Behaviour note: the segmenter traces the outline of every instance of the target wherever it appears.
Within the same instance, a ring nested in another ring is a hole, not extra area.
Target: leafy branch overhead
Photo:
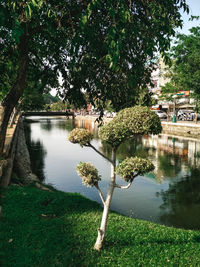
[[[175,36],[175,28],[182,25],[180,10],[188,12],[188,7],[185,0],[176,0],[165,1],[161,0],[151,1],[146,0],[142,1],[134,0],[135,1],[120,0],[116,1],[98,0],[70,1],[56,0],[0,0],[0,71],[1,89],[0,96],[4,114],[0,123],[0,156],[3,152],[6,131],[11,113],[23,96],[25,91],[36,91],[42,95],[45,90],[49,91],[52,88],[56,88],[61,97],[77,107],[87,104],[83,92],[88,95],[88,101],[103,111],[106,101],[110,101],[114,110],[118,111],[123,108],[132,106],[138,102],[138,93],[150,83],[150,76],[154,66],[154,60],[158,52],[163,53],[169,48],[171,36]],[[58,77],[63,77],[60,86]],[[29,92],[25,95],[29,97]]]

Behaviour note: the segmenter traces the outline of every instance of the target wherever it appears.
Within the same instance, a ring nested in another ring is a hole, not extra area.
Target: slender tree
[[[101,179],[97,169],[90,163],[85,163],[81,162],[77,167],[77,171],[82,179],[83,184],[96,187],[104,207],[100,228],[98,230],[98,234],[94,249],[99,251],[102,248],[106,233],[106,226],[107,226],[109,210],[112,198],[115,188],[128,189],[131,185],[136,176],[149,172],[154,169],[153,164],[147,159],[136,157],[127,158],[116,167],[116,153],[120,144],[128,138],[133,138],[137,135],[150,134],[156,134],[160,133],[162,128],[159,117],[147,107],[137,106],[131,108],[127,108],[119,112],[114,119],[100,128],[99,135],[100,138],[111,146],[112,150],[112,155],[111,159],[107,157],[94,147],[91,143],[93,136],[88,130],[82,129],[75,129],[70,132],[68,139],[73,143],[77,143],[81,145],[90,147],[111,163],[111,176],[106,196],[105,198],[99,186],[99,182]],[[129,184],[125,185],[120,185],[116,183],[116,172]]]

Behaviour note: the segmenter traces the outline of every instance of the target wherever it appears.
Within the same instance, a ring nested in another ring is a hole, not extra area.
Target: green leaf
[[[36,4],[35,0],[32,0],[32,2],[33,6],[37,6],[37,2]]]
[[[83,19],[81,20],[84,26],[87,22],[87,15],[85,15],[81,18]]]

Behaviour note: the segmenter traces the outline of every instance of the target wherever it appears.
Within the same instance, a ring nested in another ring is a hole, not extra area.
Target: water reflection
[[[35,141],[31,139],[31,128],[29,123],[24,123],[24,125],[26,141],[29,152],[31,163],[31,168],[40,180],[40,181],[44,181],[45,180],[44,167],[44,163],[45,157],[47,153],[45,149],[40,140]]]
[[[180,179],[176,179],[174,182],[169,184],[168,190],[159,192],[158,197],[159,195],[163,198],[163,203],[160,207],[162,214],[160,217],[162,223],[169,225],[174,225],[177,227],[182,227],[188,229],[200,229],[199,217],[200,203],[200,170],[191,168],[190,173]]]
[[[121,161],[128,156],[140,156],[144,158],[148,158],[155,164],[155,171],[142,177],[136,178],[133,185],[130,189],[125,191],[116,189],[113,199],[111,208],[117,211],[132,217],[144,219],[178,227],[183,227],[189,229],[199,229],[200,213],[199,214],[200,202],[200,141],[183,138],[176,138],[165,135],[158,136],[139,136],[135,139],[126,141],[119,147],[116,160]],[[97,167],[103,179],[101,185],[103,193],[106,193],[107,183],[109,178],[110,164],[89,148],[82,148],[67,141],[67,134],[75,127],[87,128],[94,134],[95,138],[92,144],[98,147],[106,156],[111,157],[111,147],[97,139],[98,128],[93,121],[85,120],[73,120],[59,119],[37,118],[37,123],[29,123],[26,127],[26,136],[31,156],[34,171],[47,183],[51,183],[60,190],[74,192],[78,192],[94,200],[99,201],[99,197],[95,189],[82,186],[81,181],[75,171],[77,163],[81,161],[90,161]]]

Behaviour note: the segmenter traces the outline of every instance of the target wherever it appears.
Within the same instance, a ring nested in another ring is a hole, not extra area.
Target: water
[[[111,204],[111,209],[134,218],[147,220],[166,225],[188,229],[200,229],[200,140],[181,138],[177,138],[165,135],[151,136],[138,137],[134,140],[130,140],[121,145],[118,150],[117,156],[117,160],[120,161],[126,157],[135,155],[150,159],[154,163],[155,167],[154,172],[136,178],[129,189],[116,189]],[[67,136],[74,127],[80,127],[89,129],[94,135],[93,145],[103,152],[107,157],[111,157],[111,148],[107,145],[101,143],[97,136],[98,130],[93,121],[85,120],[79,120],[73,121],[60,118],[52,118],[32,117],[30,121],[25,122],[26,137],[31,157],[33,172],[37,174],[43,182],[50,184],[60,190],[68,192],[78,192],[91,199],[101,203],[99,196],[95,188],[89,188],[82,185],[80,177],[76,174],[76,165],[81,161],[92,162],[99,171],[103,179],[99,184],[104,195],[106,194],[110,171],[110,164],[103,158],[90,148],[84,147],[83,149],[80,145],[71,143],[67,140]],[[125,184],[121,178],[117,176],[117,183],[121,184]]]

